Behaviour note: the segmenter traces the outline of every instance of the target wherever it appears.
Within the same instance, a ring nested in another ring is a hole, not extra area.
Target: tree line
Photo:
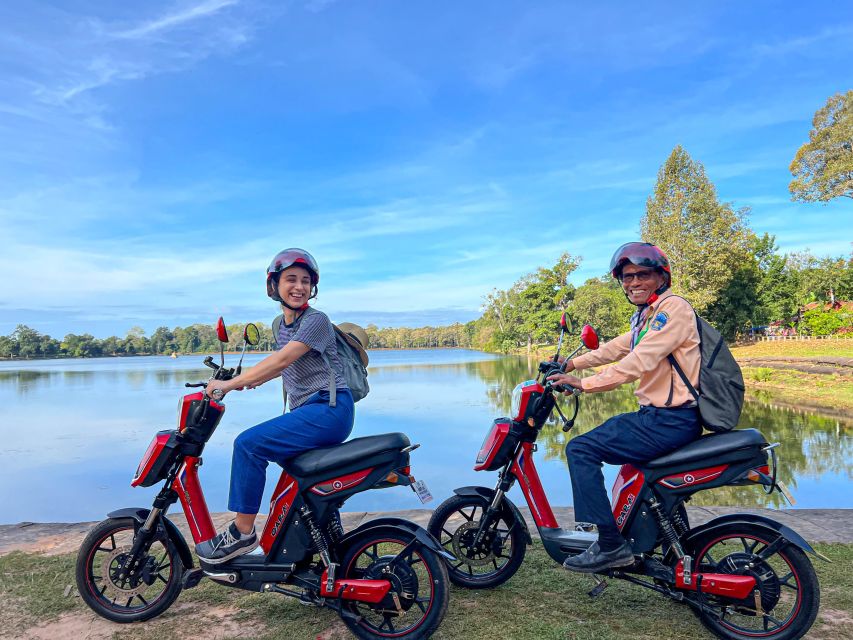
[[[640,223],[640,240],[658,245],[668,256],[672,269],[673,291],[690,300],[694,308],[731,340],[756,328],[771,326],[795,327],[800,334],[827,335],[841,331],[853,332],[853,312],[839,301],[853,301],[853,255],[817,257],[808,251],[780,254],[774,235],[757,233],[748,224],[749,209],[721,201],[701,162],[693,160],[681,146],[676,146],[659,170],[657,180]],[[505,352],[556,340],[558,318],[564,310],[575,323],[589,322],[607,340],[627,330],[633,307],[626,300],[618,283],[605,273],[576,288],[566,283],[566,277],[578,268],[581,259],[565,253],[552,268],[542,268],[522,278],[507,290],[495,290],[487,297],[483,316],[474,323],[471,346]],[[789,189],[792,199],[807,202],[827,202],[835,198],[853,198],[853,90],[830,97],[814,117],[809,139],[797,152],[789,168],[793,176]]]
[[[670,257],[674,293],[682,295],[729,339],[767,325],[796,328],[797,332],[813,335],[853,332],[853,312],[838,301],[853,301],[853,256],[814,256],[810,251],[780,253],[774,235],[754,231],[748,224],[749,209],[721,201],[701,162],[696,161],[680,146],[675,147],[660,169],[640,224],[640,239],[657,245]],[[467,347],[505,353],[557,341],[559,317],[565,311],[573,326],[590,323],[605,341],[626,331],[633,307],[625,298],[619,284],[606,273],[575,288],[567,279],[581,265],[581,258],[565,252],[554,265],[541,267],[524,276],[506,290],[496,289],[486,296],[481,317],[470,322],[437,327],[366,327],[371,348],[412,348]],[[835,198],[853,198],[853,90],[830,97],[814,117],[809,139],[797,152],[789,168],[794,178],[788,187],[793,200],[824,203]],[[188,327],[158,327],[149,338],[141,327],[133,327],[125,337],[94,338],[91,334],[69,334],[61,341],[21,324],[9,336],[0,336],[0,357],[80,357],[211,352],[220,348],[212,325],[194,324]],[[271,327],[257,322],[262,338],[256,350],[274,349]],[[230,325],[228,349],[235,349],[242,338],[242,325]]]

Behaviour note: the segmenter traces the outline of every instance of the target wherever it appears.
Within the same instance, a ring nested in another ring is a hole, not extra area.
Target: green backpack
[[[335,332],[336,344],[338,357],[342,365],[344,378],[355,402],[359,401],[370,392],[367,376],[368,355],[365,350],[366,346],[355,334],[361,333],[366,341],[367,334],[362,328],[350,323],[346,323],[347,332],[333,322],[332,326]],[[330,396],[329,406],[336,407],[336,388],[334,371],[328,356],[324,353],[320,353],[330,372],[329,392]],[[273,320],[272,327],[273,338],[278,348],[278,338],[281,325],[285,317],[281,314]],[[300,323],[303,318],[318,311],[309,306],[296,322]],[[287,393],[282,380],[283,397],[286,411]]]

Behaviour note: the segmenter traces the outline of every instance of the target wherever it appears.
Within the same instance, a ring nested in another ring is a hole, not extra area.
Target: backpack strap
[[[672,353],[667,356],[667,358],[671,365],[679,375],[682,381],[693,396],[696,402],[698,403],[700,398],[699,394],[695,388],[694,388],[676,360]],[[671,392],[670,397],[671,399]]]
[[[699,402],[700,396],[698,392],[693,386],[680,366],[672,353],[670,353],[667,358],[671,365],[678,374],[680,378],[697,403]],[[699,336],[700,350],[700,361],[701,359],[701,351],[702,333],[701,326],[699,322],[699,318],[691,304],[691,309],[693,310],[696,321],[697,331]],[[666,405],[669,406],[672,400],[673,390],[671,385],[669,396]],[[671,294],[667,297],[675,297],[680,298],[686,302],[691,303],[685,298],[675,294]]]
[[[278,347],[278,338],[281,326],[284,320],[284,314],[280,314],[275,317],[272,323],[272,337],[277,349]],[[283,412],[283,413],[287,413],[287,400],[288,394],[282,377]]]

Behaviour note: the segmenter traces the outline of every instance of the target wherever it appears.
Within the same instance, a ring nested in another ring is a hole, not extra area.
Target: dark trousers
[[[697,409],[693,408],[664,409],[644,406],[637,412],[614,416],[596,428],[571,440],[566,447],[567,458],[571,477],[576,522],[594,523],[599,528],[599,544],[604,551],[620,546],[622,541],[612,513],[602,474],[602,463],[617,465],[628,463],[637,465],[670,452],[696,439],[701,433]]]

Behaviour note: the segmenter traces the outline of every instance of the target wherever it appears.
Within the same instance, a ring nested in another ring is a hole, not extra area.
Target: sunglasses
[[[650,270],[626,274],[622,273],[620,280],[624,283],[629,283],[633,281],[642,282],[646,282],[652,279],[656,271]]]

